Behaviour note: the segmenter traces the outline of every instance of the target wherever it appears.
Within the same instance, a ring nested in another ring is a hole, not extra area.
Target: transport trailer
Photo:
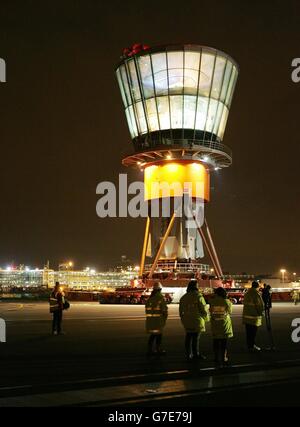
[[[135,288],[131,286],[126,287],[122,287],[114,289],[108,290],[103,291],[99,293],[99,303],[102,304],[144,304],[149,297],[151,293],[151,289],[146,287],[141,287]],[[172,303],[173,299],[173,294],[170,292],[163,292],[165,299],[168,304]]]

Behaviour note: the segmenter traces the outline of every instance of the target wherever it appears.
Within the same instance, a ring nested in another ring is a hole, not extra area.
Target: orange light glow
[[[182,196],[184,191],[189,191],[192,197],[200,198],[209,201],[209,173],[201,163],[191,162],[176,162],[172,161],[172,163],[163,163],[156,165],[152,165],[145,168],[144,176],[145,190],[145,200],[148,200],[165,197],[178,197]]]

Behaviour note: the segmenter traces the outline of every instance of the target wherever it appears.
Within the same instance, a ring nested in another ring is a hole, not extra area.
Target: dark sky
[[[300,1],[233,1],[193,0],[177,2],[168,0],[110,1],[0,1],[0,56],[7,62],[7,83],[0,85],[1,200],[0,215],[0,266],[11,262],[42,266],[48,258],[53,268],[61,261],[72,259],[79,268],[87,265],[99,268],[116,261],[124,254],[135,260],[139,259],[144,223],[143,219],[99,219],[95,212],[97,183],[104,180],[116,181],[118,174],[127,170],[121,166],[122,155],[130,150],[130,139],[114,70],[123,48],[137,42],[152,45],[170,43],[196,43],[219,48],[232,56],[240,64],[240,73],[223,143],[232,148],[234,157],[232,167],[220,171],[212,180],[211,202],[207,208],[207,216],[225,270],[233,272],[275,272],[281,267],[300,272],[299,169],[300,147],[300,85],[291,81],[291,60],[300,56]],[[128,171],[133,180],[138,176],[138,172]]]

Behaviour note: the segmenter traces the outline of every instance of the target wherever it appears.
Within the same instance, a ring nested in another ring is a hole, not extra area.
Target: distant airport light
[[[6,271],[11,271],[12,269],[12,267],[11,266],[7,266],[6,269]]]
[[[283,268],[281,269],[280,270],[282,277],[282,283],[286,282],[285,281],[285,277],[286,269]]]

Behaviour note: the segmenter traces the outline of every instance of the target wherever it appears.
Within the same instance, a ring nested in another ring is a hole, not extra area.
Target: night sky
[[[0,0],[0,56],[7,62],[7,83],[0,83],[1,202],[0,213],[0,267],[10,263],[42,266],[48,259],[54,269],[59,262],[72,259],[78,268],[87,266],[101,268],[117,262],[123,253],[136,262],[139,258],[143,235],[144,219],[101,219],[96,216],[96,186],[101,180],[117,181],[118,174],[128,171],[121,164],[122,156],[130,151],[130,137],[114,70],[124,47],[140,42],[151,46],[172,43],[197,43],[221,49],[233,57],[240,66],[240,73],[223,142],[233,149],[233,165],[216,173],[212,179],[211,203],[207,207],[207,217],[225,272],[273,273],[283,267],[300,273],[299,159],[300,155],[300,83],[296,84],[291,81],[291,60],[300,56],[300,1],[212,1],[193,0],[185,1],[99,1],[8,1]],[[132,181],[141,173],[128,170]]]

